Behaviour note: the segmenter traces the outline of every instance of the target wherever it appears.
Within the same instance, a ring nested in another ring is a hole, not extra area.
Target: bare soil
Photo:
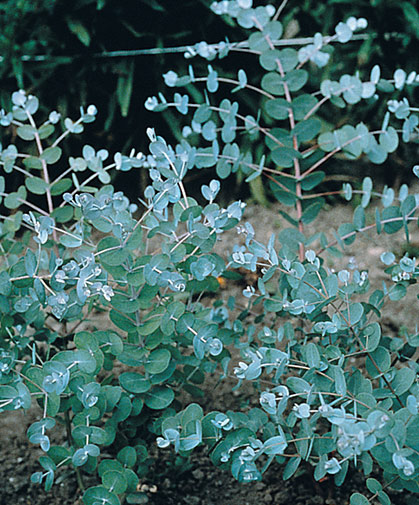
[[[272,464],[264,476],[263,482],[243,485],[233,480],[230,474],[213,466],[204,450],[195,451],[189,465],[171,466],[176,463],[168,449],[159,451],[158,460],[148,480],[141,483],[145,498],[150,505],[253,505],[265,504],[280,505],[290,504],[297,505],[347,505],[352,492],[361,492],[365,490],[362,476],[355,472],[348,476],[343,486],[337,489],[332,478],[317,484],[312,478],[310,471],[302,468],[292,480],[283,482],[279,465]],[[47,493],[40,486],[32,484],[29,480],[31,473],[41,470],[37,459],[43,452],[28,442],[25,433],[28,426],[37,418],[37,407],[26,413],[22,411],[3,413],[0,417],[0,505],[82,505],[81,495],[73,473],[59,475],[51,491]],[[348,248],[341,259],[329,258],[326,264],[331,268],[339,269],[347,267],[349,259],[353,257],[360,270],[368,270],[370,281],[377,287],[381,287],[383,281],[388,281],[382,271],[379,258],[383,251],[392,251],[400,258],[404,253],[404,238],[402,234],[378,236],[373,232],[360,237]],[[399,302],[393,303],[390,311],[384,313],[382,323],[385,334],[395,336],[403,324],[414,332],[417,323],[418,305],[417,288],[413,286],[413,292]],[[250,386],[231,393],[231,384],[222,384],[218,387],[209,386],[203,404],[206,409],[238,407],[256,402]],[[277,205],[267,209],[260,206],[249,206],[244,217],[253,224],[258,239],[266,243],[272,233],[277,233],[287,225],[278,213]],[[331,228],[337,229],[340,223],[352,221],[352,209],[348,206],[338,206],[325,210],[316,224],[316,231],[323,231],[332,239]],[[391,498],[394,505],[419,505],[419,499],[407,493],[391,492]],[[218,244],[219,252],[229,253],[233,243],[240,241],[240,236],[231,235]],[[239,294],[244,286],[226,286],[221,295],[226,298],[232,294]],[[419,255],[419,232],[412,227],[412,248],[417,247]],[[98,485],[93,476],[86,481],[90,485]],[[372,500],[371,505],[380,503]],[[367,497],[372,494],[366,491]]]

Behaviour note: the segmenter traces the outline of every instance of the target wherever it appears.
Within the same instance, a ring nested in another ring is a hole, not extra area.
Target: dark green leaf
[[[151,388],[151,384],[149,380],[142,375],[138,373],[134,372],[123,372],[119,377],[119,381],[122,387],[127,391],[133,393],[145,393]]]
[[[25,180],[25,184],[27,188],[30,192],[38,195],[42,195],[45,194],[48,186],[43,179],[42,179],[38,177],[27,177]]]
[[[106,503],[106,505],[120,505],[120,502],[117,496],[109,491],[103,486],[96,486],[87,489],[83,495],[83,500],[86,505],[93,505],[102,504]]]
[[[164,409],[169,406],[172,402],[174,398],[174,392],[172,389],[162,386],[157,386],[152,388],[152,390],[146,393],[144,400],[146,405],[150,408],[156,410]]]
[[[53,164],[57,162],[61,157],[62,151],[60,147],[56,146],[54,147],[50,147],[44,150],[40,157],[43,160],[48,164]]]
[[[171,357],[171,352],[167,349],[158,349],[151,352],[147,360],[144,365],[145,371],[151,374],[156,374],[161,373],[168,368]]]

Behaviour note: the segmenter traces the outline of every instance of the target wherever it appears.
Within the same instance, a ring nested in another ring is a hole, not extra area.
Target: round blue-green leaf
[[[44,139],[49,137],[55,130],[54,126],[51,124],[43,124],[38,130],[38,132],[40,139]]]
[[[310,342],[305,346],[304,347],[305,356],[309,367],[312,368],[312,367],[317,368],[320,366],[320,354],[315,343]]]
[[[276,436],[272,437],[265,441],[263,446],[263,450],[266,454],[271,455],[283,454],[284,451],[288,445],[284,435],[279,435],[281,436]]]
[[[361,303],[354,303],[349,306],[349,313],[347,309],[344,310],[343,313],[346,319],[351,326],[359,322],[364,312],[364,309]]]
[[[40,157],[43,160],[48,164],[53,164],[57,162],[60,159],[62,152],[61,148],[57,146],[53,146],[55,147],[50,147],[44,150]]]
[[[391,358],[388,350],[381,346],[378,346],[376,350],[368,355],[366,361],[366,368],[371,377],[374,378],[388,371],[390,367],[391,363]]]
[[[387,158],[387,152],[382,146],[377,144],[373,146],[370,150],[366,151],[366,154],[372,163],[379,164],[383,163]]]
[[[416,376],[416,372],[410,368],[405,367],[396,371],[396,373],[392,383],[393,388],[396,395],[401,395],[409,390],[415,380]]]
[[[270,72],[266,74],[262,77],[261,85],[262,89],[274,95],[283,95],[284,93],[283,80],[280,75],[276,72]]]
[[[292,132],[295,136],[296,135],[299,142],[307,142],[311,140],[317,136],[320,131],[321,127],[321,121],[315,118],[309,118],[309,119],[298,122]]]
[[[38,484],[42,482],[43,474],[42,472],[36,472],[32,474],[30,479],[32,483],[34,483]]]
[[[99,504],[114,505],[120,505],[120,502],[117,496],[109,491],[103,486],[95,486],[87,489],[83,495],[83,502],[87,505],[95,505]]]
[[[126,493],[135,492],[139,483],[139,478],[136,473],[132,469],[128,468],[124,468],[123,472],[125,477],[127,481],[127,488]]]
[[[310,391],[311,387],[309,383],[303,379],[299,377],[290,377],[286,380],[286,384],[290,389],[296,393],[306,393]]]
[[[281,120],[285,119],[289,116],[290,104],[283,98],[278,98],[276,99],[272,99],[265,102],[264,107],[267,113],[271,118]]]
[[[127,396],[122,396],[119,402],[118,403],[117,410],[114,414],[113,419],[114,420],[118,422],[122,421],[128,418],[132,410],[132,404],[130,398]]]
[[[338,231],[339,235],[343,240],[344,244],[349,245],[353,243],[356,237],[356,230],[352,223],[344,223],[339,226]]]
[[[128,467],[132,467],[135,465],[137,458],[136,450],[132,447],[130,446],[126,446],[118,452],[117,457],[118,460],[123,466]]]
[[[112,459],[106,459],[101,461],[98,467],[98,473],[101,478],[105,472],[112,471],[117,471],[121,473],[124,471],[123,467],[119,461]]]
[[[294,99],[292,103],[292,109],[294,113],[294,117],[296,121],[302,120],[309,112],[313,111],[319,101],[313,96],[308,94],[302,94]]]
[[[260,56],[260,65],[266,70],[270,71],[279,69],[278,62],[279,60],[281,65],[284,72],[288,72],[296,67],[298,63],[298,54],[296,50],[289,48],[282,49],[284,50],[271,49],[264,51]]]
[[[208,66],[209,72],[207,80],[207,89],[212,93],[217,91],[218,87],[218,74],[210,65]]]
[[[89,351],[85,350],[79,350],[74,352],[74,359],[77,363],[81,372],[92,373],[96,370],[97,364],[95,358],[91,355]]]
[[[272,151],[271,156],[274,163],[280,167],[289,168],[293,166],[294,160],[301,157],[300,153],[292,148],[284,147],[278,147]]]
[[[298,62],[298,52],[294,49],[290,48],[286,48],[280,51],[280,59],[282,67],[284,72],[288,72],[292,70],[297,66]]]
[[[282,23],[278,21],[273,20],[269,22],[264,26],[263,34],[271,39],[271,41],[276,41],[280,39],[283,33],[283,28]],[[248,0],[248,4],[249,2],[250,4],[252,3]]]
[[[4,202],[5,207],[9,209],[13,209],[17,208],[21,205],[22,201],[22,200],[26,200],[27,196],[27,191],[25,187],[26,186],[20,186],[17,191],[18,192],[14,192],[10,193],[5,197]]]
[[[326,152],[330,152],[340,146],[337,145],[336,138],[332,132],[324,132],[319,136],[318,141],[319,148]]]
[[[372,179],[369,177],[367,177],[363,179],[362,190],[364,193],[362,197],[361,204],[364,208],[368,206],[371,197],[371,193],[373,186]]]
[[[358,206],[357,206],[354,212],[353,220],[353,224],[356,229],[358,230],[362,229],[365,225],[365,213],[364,208],[360,205]]]
[[[320,211],[323,208],[324,204],[324,200],[322,199],[317,200],[319,201],[314,202],[307,207],[304,211],[302,215],[301,220],[304,224],[308,224],[314,221],[317,217]]]
[[[127,488],[127,481],[123,473],[113,470],[105,472],[102,476],[102,483],[109,491],[117,494],[121,494],[125,492]]]
[[[389,299],[393,301],[397,301],[403,298],[406,294],[406,286],[402,284],[396,284],[390,287],[388,294],[389,298]]]
[[[135,372],[124,372],[119,376],[119,381],[122,387],[127,391],[131,393],[145,393],[150,389],[151,385],[150,381],[140,374]]]
[[[26,272],[30,277],[33,277],[36,271],[37,265],[37,259],[34,253],[29,249],[27,249],[26,254],[24,258],[24,261]]]
[[[370,502],[366,497],[359,493],[353,493],[350,498],[350,505],[370,505]]]
[[[81,448],[76,450],[72,457],[72,462],[74,466],[78,467],[83,465],[87,462],[88,458],[88,455],[84,448]]]
[[[210,120],[203,124],[202,129],[202,135],[206,141],[212,141],[216,139],[217,135],[216,128],[216,124],[211,120]]]
[[[28,125],[22,125],[17,128],[16,132],[19,137],[24,140],[29,141],[33,140],[35,139],[35,135],[37,131],[35,127]]]
[[[399,144],[399,139],[397,131],[393,127],[389,127],[386,131],[381,133],[379,137],[379,142],[380,146],[384,148],[388,153],[394,152],[397,148]]]
[[[377,493],[381,491],[383,489],[382,485],[375,479],[373,478],[369,478],[366,480],[366,484],[369,491],[373,493]]]
[[[116,333],[112,331],[97,331],[96,335],[100,342],[102,347],[102,352],[109,352],[116,356],[117,356],[123,352],[123,343],[121,337]]]
[[[68,248],[74,248],[79,247],[81,246],[83,242],[83,238],[79,236],[72,234],[70,235],[61,235],[59,240],[62,245]]]
[[[93,334],[86,331],[82,331],[77,333],[74,337],[74,343],[78,349],[83,349],[91,351],[97,351],[99,348],[97,337]]]
[[[69,221],[73,218],[74,211],[73,207],[69,206],[66,206],[62,207],[55,208],[51,215],[57,223],[65,223]]]
[[[174,332],[176,323],[185,311],[185,304],[180,302],[173,302],[167,306],[165,313],[162,318],[160,326],[162,331],[165,335],[169,335]]]
[[[393,203],[395,194],[393,188],[384,188],[382,196],[381,201],[384,207],[388,207]]]
[[[391,252],[383,252],[380,256],[380,260],[386,265],[391,265],[395,260],[395,255]]]
[[[146,371],[151,374],[157,374],[163,372],[168,366],[171,358],[171,354],[169,350],[165,349],[158,349],[152,352],[151,352],[146,363],[143,365]]]
[[[269,49],[261,53],[259,59],[260,65],[266,70],[270,71],[275,70],[278,68],[277,59],[279,59],[279,55],[280,51],[276,49],[272,50],[273,49]]]
[[[335,391],[340,395],[345,396],[346,394],[346,382],[343,370],[338,366],[330,366],[329,368],[330,374],[334,380],[335,382]]]
[[[114,237],[106,237],[100,241],[97,247],[97,251],[99,254],[100,261],[108,265],[113,266],[120,265],[130,256],[129,250],[122,248],[121,241]],[[109,251],[102,253],[101,252],[109,249]]]
[[[162,386],[157,386],[152,388],[152,390],[146,393],[144,400],[146,405],[150,408],[154,410],[164,409],[169,406],[172,402],[175,395],[173,390],[169,388]]]
[[[141,505],[146,504],[150,501],[146,493],[142,492],[132,492],[132,493],[126,495],[126,500],[128,504],[137,505]]]
[[[196,110],[193,116],[193,121],[197,123],[202,123],[206,122],[210,118],[212,114],[212,110],[208,104],[201,104]]]
[[[131,299],[129,297],[119,293],[115,293],[115,294],[112,298],[112,306],[117,310],[125,314],[132,314],[138,310],[139,310],[141,303],[141,295]]]
[[[287,480],[293,476],[297,470],[303,458],[299,457],[292,457],[294,458],[290,458],[284,469],[282,477],[284,481]]]
[[[391,207],[384,208],[382,212],[382,221],[389,220],[389,222],[383,224],[384,231],[389,234],[395,233],[400,230],[403,226],[403,221],[402,216],[400,210],[398,206],[389,206]]]
[[[56,195],[60,195],[67,191],[72,187],[72,183],[71,179],[67,178],[64,178],[58,181],[59,182],[54,183],[50,186],[51,194],[55,196]]]
[[[249,44],[249,48],[253,51],[262,52],[267,51],[270,47],[263,33],[257,32],[251,34],[248,40]]]
[[[287,73],[285,80],[286,80],[288,87],[291,92],[299,91],[306,83],[308,79],[308,72],[302,69],[296,69]]]
[[[319,171],[308,175],[302,179],[301,183],[301,187],[303,190],[308,191],[314,188],[318,185],[324,180],[325,176],[325,172]]]
[[[25,184],[28,190],[29,191],[34,194],[41,195],[45,194],[46,191],[48,186],[46,182],[41,178],[37,177],[27,177],[25,180]]]
[[[361,333],[359,338],[367,351],[372,352],[378,347],[381,337],[381,327],[377,322],[373,322],[364,328]]]

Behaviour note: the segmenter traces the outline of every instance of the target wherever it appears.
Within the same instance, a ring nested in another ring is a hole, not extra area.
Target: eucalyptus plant
[[[206,76],[195,76],[192,65],[184,77],[170,71],[163,76],[168,87],[186,87],[191,83],[205,83],[204,101],[197,104],[189,94],[176,93],[169,101],[162,95],[148,99],[145,107],[158,111],[174,106],[182,115],[194,110],[191,123],[184,126],[182,146],[189,145],[189,139],[199,137],[202,147],[191,147],[197,168],[214,167],[221,180],[236,171],[251,184],[262,175],[269,180],[273,196],[284,206],[280,212],[291,226],[272,236],[267,245],[257,241],[250,223],[239,228],[245,243],[233,247],[229,268],[243,268],[259,274],[257,284],[242,291],[249,305],[232,324],[240,357],[232,370],[239,384],[250,380],[259,393],[259,406],[245,413],[231,411],[208,414],[201,420],[214,464],[230,468],[234,477],[241,481],[258,480],[274,459],[284,467],[283,478],[290,479],[304,461],[312,464],[316,481],[333,474],[336,486],[344,482],[350,463],[366,475],[369,498],[355,492],[350,499],[352,505],[361,505],[377,498],[384,504],[390,502],[384,486],[418,492],[418,367],[413,358],[418,342],[415,328],[394,339],[382,334],[381,315],[390,302],[402,299],[418,275],[416,259],[406,255],[397,259],[391,251],[381,254],[382,267],[387,279],[382,288],[371,290],[367,272],[353,267],[335,272],[326,267],[325,253],[337,256],[356,240],[358,234],[375,229],[377,234],[403,232],[409,242],[409,224],[417,222],[417,195],[411,195],[406,184],[402,184],[397,197],[394,189],[385,187],[382,192],[373,191],[373,180],[368,176],[355,188],[346,182],[340,191],[321,191],[328,160],[337,154],[353,161],[362,156],[379,165],[404,142],[418,141],[418,110],[399,94],[408,86],[418,85],[418,74],[397,69],[391,79],[382,79],[379,65],[373,67],[368,78],[347,74],[323,81],[318,91],[310,88],[310,66],[326,66],[330,57],[330,42],[347,43],[355,31],[367,28],[367,20],[351,17],[336,26],[334,35],[315,34],[313,43],[298,50],[280,45],[283,28],[278,18],[280,11],[270,5],[253,8],[252,0],[213,2],[212,11],[236,21],[242,28],[253,29],[246,45],[238,46],[228,41],[209,47],[203,42],[189,49],[185,57],[200,56],[214,61],[236,51],[252,53],[261,69],[249,78],[242,68],[235,79],[221,77],[211,62]],[[330,130],[320,112],[328,102],[339,109],[355,105],[363,100],[378,101],[381,93],[398,93],[387,102],[388,109],[378,129],[372,131],[364,124],[345,124]],[[351,223],[341,223],[331,238],[322,233],[307,234],[307,225],[315,221],[329,194],[339,194],[349,202],[355,195],[358,200]],[[162,423],[163,435],[157,442],[161,447],[171,444],[179,451],[184,429],[182,412]],[[239,112],[241,93],[259,93],[263,106],[252,115]],[[373,197],[382,201],[372,218],[365,212]],[[232,102],[218,90],[221,85],[229,85],[237,100]],[[383,484],[369,476],[375,467],[381,468]]]
[[[12,94],[12,110],[0,112],[0,123],[18,140],[0,149],[0,163],[6,175],[0,177],[0,194],[5,212],[1,219],[0,308],[0,411],[27,409],[36,401],[42,409],[38,420],[27,429],[28,441],[41,447],[40,468],[30,479],[49,490],[64,467],[74,468],[85,505],[139,503],[144,497],[137,486],[152,464],[151,451],[171,447],[186,458],[196,446],[207,444],[212,461],[243,482],[258,481],[273,461],[282,466],[284,479],[292,478],[301,465],[312,466],[317,481],[329,474],[341,486],[351,465],[364,474],[369,494],[353,493],[350,505],[363,505],[377,498],[383,504],[390,503],[385,487],[419,492],[419,389],[414,356],[419,340],[415,330],[394,339],[382,333],[382,311],[393,301],[401,300],[419,275],[415,258],[384,252],[380,259],[386,279],[381,289],[371,290],[368,272],[350,268],[332,272],[325,261],[327,254],[338,255],[363,232],[376,229],[377,234],[403,232],[409,241],[411,223],[417,223],[417,199],[404,184],[397,195],[391,187],[377,193],[369,176],[354,187],[346,182],[338,193],[346,200],[357,199],[352,223],[342,223],[332,237],[307,231],[307,225],[315,222],[327,196],[319,192],[327,172],[320,170],[333,155],[341,154],[352,160],[364,155],[373,163],[382,163],[400,144],[416,139],[419,121],[414,106],[392,94],[380,130],[369,131],[365,124],[345,125],[329,131],[319,118],[323,104],[345,107],[417,84],[417,76],[398,69],[389,81],[382,78],[376,65],[367,79],[349,75],[323,82],[319,91],[310,90],[309,72],[304,66],[328,64],[330,41],[349,42],[354,31],[367,27],[366,20],[351,18],[338,24],[332,36],[315,35],[314,43],[298,50],[277,48],[283,29],[273,6],[253,8],[251,0],[214,2],[213,10],[252,30],[245,49],[258,58],[262,79],[256,84],[240,69],[236,80],[221,77],[212,63],[206,76],[195,77],[192,65],[185,77],[169,71],[163,77],[169,88],[203,82],[206,87],[203,103],[194,102],[187,93],[148,98],[145,107],[157,111],[173,106],[185,117],[193,110],[193,117],[183,130],[183,140],[173,147],[149,127],[150,153],[114,154],[88,145],[64,161],[60,145],[71,135],[81,134],[98,113],[94,104],[80,110],[79,119],[62,118],[56,110],[38,121],[38,99],[21,90]],[[250,184],[266,176],[290,226],[264,244],[256,240],[253,226],[241,222],[245,204],[237,200],[224,207],[216,203],[221,183],[232,171],[242,174]],[[257,393],[253,408],[240,411],[204,411],[205,377],[215,376],[237,387],[251,380]],[[111,184],[113,171],[148,170],[150,183],[136,206]],[[255,272],[258,281],[226,304],[218,295],[220,278],[234,278],[237,269]],[[239,101],[218,100],[220,84],[233,85],[233,93],[253,92],[261,95],[263,107],[252,115],[239,112]],[[201,197],[188,197],[186,177],[193,168],[216,170],[212,180],[201,188]],[[204,43],[190,48],[186,56],[225,57],[238,48],[227,41],[214,50]],[[213,250],[220,235],[236,227],[240,236],[227,259]],[[372,219],[367,207],[373,197],[382,200]],[[85,489],[83,475],[96,474],[97,485]],[[11,172],[22,177],[22,186],[9,189]],[[51,433],[61,427],[62,444],[51,443]],[[185,406],[184,391],[196,400]],[[213,292],[213,304],[202,295]]]
[[[182,389],[196,396],[202,396],[202,375],[213,371],[219,365],[226,368],[230,356],[218,334],[222,319],[199,301],[199,294],[218,289],[218,278],[226,268],[226,261],[212,251],[218,235],[238,224],[245,204],[235,202],[224,208],[213,202],[221,185],[215,180],[201,188],[206,205],[201,206],[187,195],[182,181],[189,167],[188,154],[177,153],[149,128],[153,163],[142,154],[133,152],[127,157],[118,152],[110,160],[108,151],[85,145],[79,155],[67,159],[68,168],[59,174],[55,168],[62,155],[60,145],[69,135],[82,133],[85,124],[94,120],[97,111],[93,105],[81,109],[79,120],[63,118],[54,110],[42,124],[35,121],[39,100],[21,90],[12,94],[12,112],[1,111],[1,125],[14,130],[18,138],[29,145],[24,153],[13,144],[1,148],[1,163],[6,175],[16,171],[24,176],[24,183],[13,192],[6,192],[6,177],[0,177],[0,196],[9,215],[2,215],[0,293],[1,316],[0,349],[0,411],[28,409],[34,400],[42,407],[42,417],[28,428],[27,435],[31,443],[38,445],[46,454],[38,459],[43,469],[32,474],[31,481],[43,484],[49,491],[60,468],[71,466],[76,472],[80,488],[84,489],[82,472],[97,472],[100,485],[86,490],[83,496],[84,503],[119,503],[118,495],[124,496],[129,504],[138,501],[137,484],[150,465],[149,446],[160,432],[161,418],[176,411],[170,407]],[[148,164],[151,181],[140,204],[145,208],[140,217],[136,217],[137,206],[109,184],[111,170],[128,171]],[[65,441],[62,445],[51,444],[50,433],[57,425],[63,426]],[[147,251],[152,236],[161,237],[160,248]],[[104,313],[96,324],[92,319],[96,313]],[[193,346],[198,350],[195,357],[188,350]],[[103,457],[103,448],[115,457]]]

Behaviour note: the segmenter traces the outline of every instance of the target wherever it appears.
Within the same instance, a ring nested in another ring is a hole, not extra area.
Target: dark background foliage
[[[169,96],[173,91],[165,89],[161,75],[171,69],[184,74],[190,61],[183,58],[182,52],[147,55],[111,57],[108,52],[191,45],[202,40],[213,42],[224,40],[226,32],[231,42],[246,39],[240,28],[232,27],[228,19],[214,15],[209,8],[212,0],[80,0],[69,2],[58,0],[1,0],[0,5],[0,54],[3,60],[0,66],[0,106],[7,106],[12,91],[22,88],[38,96],[45,109],[58,108],[63,115],[77,116],[79,105],[95,104],[99,110],[98,119],[83,136],[83,142],[99,147],[106,147],[109,151],[146,150],[145,129],[152,124],[169,142],[179,135],[185,119],[169,111],[159,115],[149,112],[142,107],[146,98],[161,91]],[[288,37],[311,37],[317,31],[326,34],[333,33],[336,24],[352,15],[366,17],[369,23],[367,39],[333,47],[335,55],[327,67],[317,72],[317,80],[359,70],[367,76],[373,64],[379,63],[386,77],[390,77],[397,67],[407,71],[419,69],[419,15],[415,0],[329,0],[321,3],[316,0],[289,1],[281,16]],[[382,117],[384,108],[379,115],[374,103],[344,111],[358,121],[371,122],[375,116]],[[402,167],[403,161],[394,157],[381,170],[388,177]],[[235,54],[235,67],[251,69],[248,59]],[[227,73],[238,69],[231,69],[231,57],[216,63]],[[196,74],[208,63],[197,58],[192,61]],[[254,111],[259,106],[249,98],[249,108]],[[74,140],[69,149],[81,149]]]

